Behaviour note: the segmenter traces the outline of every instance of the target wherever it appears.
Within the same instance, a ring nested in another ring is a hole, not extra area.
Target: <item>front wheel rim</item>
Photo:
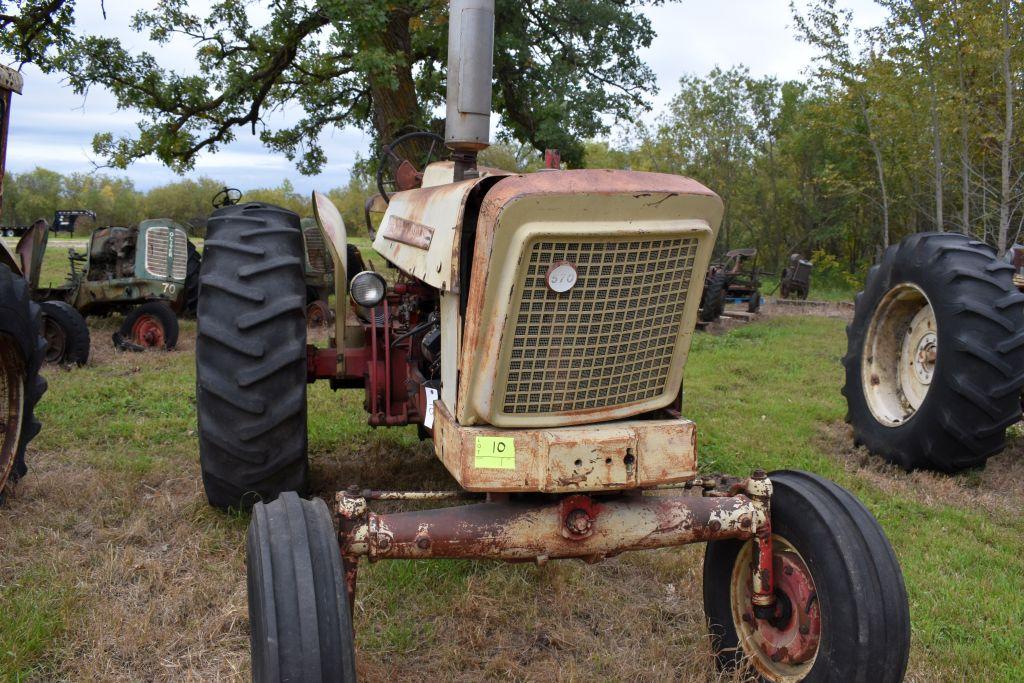
[[[782,536],[773,533],[772,539],[775,592],[781,607],[786,607],[784,620],[772,622],[754,617],[752,605],[752,574],[754,562],[753,542],[746,542],[736,559],[730,583],[730,599],[734,626],[742,653],[761,676],[770,681],[777,682],[799,681],[806,677],[813,667],[818,651],[823,631],[820,606],[813,578],[803,558],[793,545]]]
[[[869,324],[864,344],[861,367],[863,392],[868,408],[878,422],[889,427],[898,427],[910,420],[919,410],[927,395],[935,373],[939,351],[937,323],[933,306],[921,288],[912,283],[902,283],[889,290],[877,306]]]
[[[13,466],[17,451],[20,437],[24,407],[24,364],[14,339],[10,335],[0,334],[0,490],[1,492]]]
[[[133,343],[148,348],[159,348],[164,346],[165,342],[165,335],[163,326],[159,320],[153,316],[147,314],[143,314],[133,323],[131,335]]]
[[[64,329],[54,320],[48,316],[43,316],[43,335],[47,345],[45,360],[49,363],[58,363],[64,360],[67,343],[67,336]]]
[[[313,328],[325,327],[329,325],[331,316],[330,311],[327,305],[320,301],[315,301],[307,306],[307,323],[308,327]]]

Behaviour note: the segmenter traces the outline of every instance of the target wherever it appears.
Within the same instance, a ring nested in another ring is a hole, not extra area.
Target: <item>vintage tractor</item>
[[[22,274],[24,265],[21,259],[0,242],[0,505],[15,482],[26,473],[25,452],[28,442],[40,432],[40,424],[34,415],[34,409],[46,389],[46,381],[40,374],[46,344],[40,336],[41,317],[39,306],[32,301],[27,281]],[[21,74],[0,65],[0,205],[2,205],[2,190],[11,104],[14,93],[21,93],[23,82]]]
[[[701,300],[699,317],[702,322],[714,322],[724,313],[726,303],[746,304],[748,312],[753,313],[758,311],[761,303],[760,282],[760,273],[757,267],[757,250],[753,248],[741,248],[728,251],[723,262],[711,265],[706,276]]]
[[[174,349],[178,335],[178,313],[186,314],[197,306],[200,256],[183,227],[170,219],[149,219],[141,222],[138,227],[101,227],[91,233],[86,253],[82,254],[73,248],[68,250],[70,269],[67,282],[57,287],[39,287],[39,273],[49,234],[44,223],[22,237],[17,248],[31,265],[27,273],[35,299],[42,302],[49,345],[48,357],[51,361],[84,363],[88,352],[88,327],[71,311],[76,311],[83,316],[125,313],[124,322],[114,337],[115,346],[137,350],[153,348]]]
[[[806,300],[809,294],[813,262],[804,259],[799,253],[792,253],[780,279],[779,286],[780,297],[784,299],[794,298]]]
[[[333,262],[324,241],[323,235],[314,218],[303,218],[300,223],[304,241],[304,256],[303,263],[306,288],[307,324],[313,328],[322,328],[331,324],[334,319],[328,299],[334,290],[334,281]]]
[[[472,558],[537,563],[572,557],[594,562],[628,551],[705,542],[704,603],[718,661],[724,668],[750,667],[766,680],[901,680],[909,649],[908,604],[899,565],[877,521],[850,493],[814,474],[755,470],[749,477],[701,476],[697,470],[695,425],[682,415],[682,380],[702,284],[724,207],[718,196],[695,181],[671,175],[605,170],[553,170],[524,175],[480,171],[474,157],[488,142],[494,0],[455,0],[450,9],[447,142],[454,157],[423,168],[421,187],[393,192],[373,246],[398,272],[392,282],[367,269],[348,241],[339,212],[323,195],[314,194],[314,211],[334,263],[338,315],[327,347],[307,345],[301,221],[295,213],[259,202],[226,207],[212,215],[202,267],[196,362],[200,457],[209,502],[223,508],[254,506],[246,544],[254,680],[356,680],[351,613],[359,560]],[[297,497],[309,489],[306,383],[322,380],[336,389],[362,389],[370,425],[419,425],[461,490],[404,492],[348,488],[326,503]],[[438,501],[445,507],[382,514],[370,508],[379,500]]]
[[[844,390],[855,441],[893,463],[907,469],[923,468],[947,472],[978,466],[1005,448],[1007,428],[1021,419],[1021,394],[1024,387],[1024,296],[1019,289],[1024,281],[1016,276],[1024,262],[1011,263],[998,259],[992,247],[963,235],[951,233],[921,233],[910,236],[886,250],[879,264],[871,268],[863,291],[857,295],[853,322],[847,327],[848,351],[843,360],[846,378]]]

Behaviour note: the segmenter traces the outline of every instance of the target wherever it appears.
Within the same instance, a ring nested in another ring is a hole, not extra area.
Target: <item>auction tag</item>
[[[514,439],[509,437],[500,437],[479,436],[475,437],[475,468],[480,469],[515,469],[515,450]]]
[[[434,421],[434,402],[439,398],[439,393],[437,389],[429,387],[425,387],[426,405],[426,412],[423,423],[426,428],[432,428]]]

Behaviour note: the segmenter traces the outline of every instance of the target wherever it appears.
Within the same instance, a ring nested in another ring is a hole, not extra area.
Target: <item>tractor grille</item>
[[[536,241],[527,248],[528,259],[521,271],[516,288],[523,293],[514,320],[512,343],[503,406],[505,414],[544,414],[615,407],[656,398],[664,393],[681,325],[698,244],[695,236],[613,241]],[[562,260],[573,264],[579,274],[575,285],[568,292],[556,293],[546,286],[547,269]]]
[[[307,261],[312,269],[319,272],[328,272],[332,270],[333,264],[331,260],[327,256],[326,247],[321,233],[318,227],[314,226],[305,229],[304,232],[307,255]]]
[[[146,231],[146,248],[145,265],[148,272],[155,277],[182,280],[186,279],[188,254],[187,247],[187,237],[184,231],[178,228],[162,227],[152,227]],[[174,245],[173,258],[169,258],[172,232]]]

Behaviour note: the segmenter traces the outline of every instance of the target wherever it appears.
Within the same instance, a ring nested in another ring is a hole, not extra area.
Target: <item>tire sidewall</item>
[[[75,308],[63,301],[45,301],[40,304],[44,321],[48,319],[58,326],[65,336],[65,347],[63,356],[54,362],[58,364],[68,364],[73,363],[80,366],[87,364],[90,351],[90,334],[86,321]]]
[[[804,681],[822,681],[843,680],[843,673],[859,669],[857,658],[863,647],[858,638],[856,599],[855,590],[834,590],[847,580],[848,572],[843,560],[849,550],[841,547],[829,530],[829,521],[806,499],[784,486],[776,485],[773,495],[771,516],[773,533],[786,539],[800,554],[811,574],[819,605],[822,630],[815,662]],[[729,540],[708,543],[705,560],[704,601],[719,666],[728,671],[744,665],[747,658],[740,645],[732,614],[730,587],[735,564],[745,544],[751,541]]]

